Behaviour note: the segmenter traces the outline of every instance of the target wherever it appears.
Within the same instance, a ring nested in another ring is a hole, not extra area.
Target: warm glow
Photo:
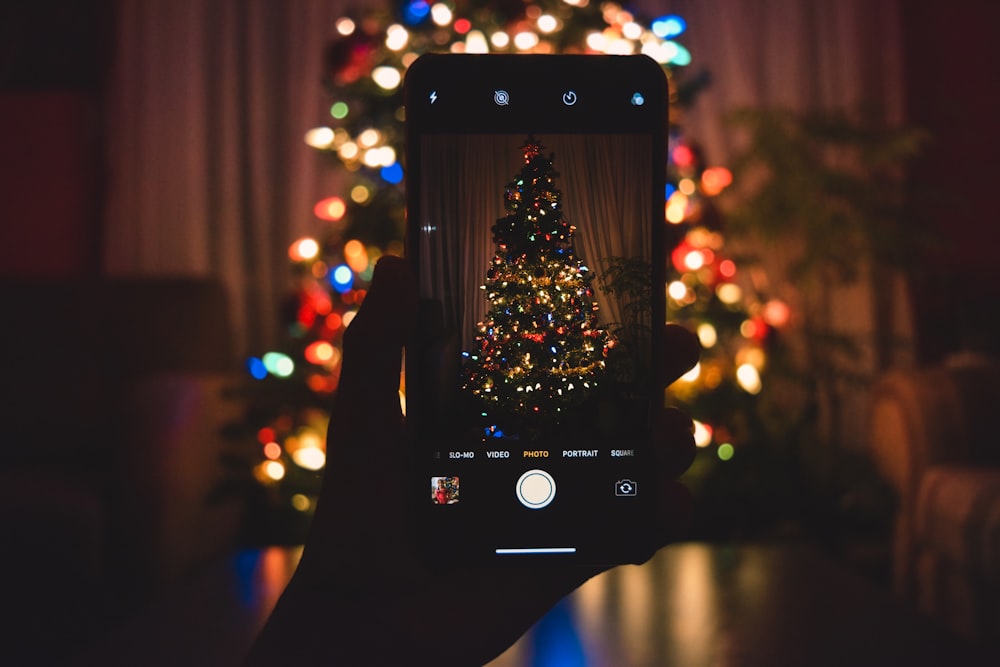
[[[404,48],[408,42],[409,34],[405,27],[399,24],[392,24],[387,30],[385,43],[388,48],[394,51],[398,51]]]
[[[280,445],[276,442],[271,441],[264,445],[263,452],[266,458],[273,460],[280,458],[282,452]]]
[[[694,382],[699,378],[701,370],[701,366],[700,361],[690,370],[682,376],[681,376],[680,380],[687,382]]]
[[[717,342],[717,332],[714,326],[706,322],[700,324],[697,328],[697,335],[703,348],[707,349],[713,347]]]
[[[399,70],[393,67],[387,66],[381,66],[373,69],[372,74],[372,79],[382,88],[390,91],[396,89],[402,81],[402,76]]]
[[[325,466],[326,456],[324,452],[317,447],[308,446],[299,448],[291,455],[296,464],[303,468],[310,470],[317,471],[321,469]]]
[[[488,53],[489,49],[485,35],[480,31],[476,30],[472,30],[467,35],[465,43],[465,53]]]
[[[711,444],[713,433],[712,428],[708,425],[694,419],[694,440],[697,447],[704,448]]]
[[[349,267],[355,272],[360,274],[368,267],[369,261],[367,251],[362,243],[356,239],[352,239],[346,243],[343,249],[344,257]]]
[[[537,25],[540,31],[544,33],[550,33],[554,31],[558,28],[558,20],[553,16],[548,14],[544,14],[538,18]]]
[[[732,175],[730,171],[723,167],[711,167],[704,171],[701,178],[702,188],[707,196],[716,196],[732,183]]]
[[[295,509],[301,512],[306,512],[311,508],[312,504],[311,500],[303,494],[296,493],[291,497],[290,502]]]
[[[317,218],[333,222],[340,220],[346,212],[346,204],[340,197],[329,197],[318,202],[314,207],[314,213]]]
[[[667,202],[666,209],[666,217],[669,222],[676,224],[683,222],[687,214],[688,202],[688,197],[679,191],[673,193]]]
[[[687,287],[682,281],[673,281],[668,285],[667,290],[669,296],[676,301],[681,302],[687,297],[688,291]]]
[[[693,250],[686,254],[684,260],[684,264],[687,270],[695,271],[702,268],[705,263],[705,257],[701,251],[697,250]]]
[[[353,201],[360,204],[365,203],[370,198],[370,193],[367,187],[359,184],[352,189],[350,195]]]
[[[265,475],[272,480],[278,481],[284,478],[286,472],[284,465],[277,461],[270,460],[264,463],[263,466],[263,470]]]
[[[624,24],[621,29],[624,36],[629,39],[635,40],[641,37],[643,29],[639,24],[633,21],[631,21]]]
[[[342,317],[342,321],[344,328],[348,327],[353,320],[356,314],[356,311],[346,311]]]
[[[501,49],[506,48],[510,42],[510,36],[505,32],[499,31],[491,34],[490,41],[494,47]]]
[[[307,361],[314,364],[319,365],[325,364],[333,359],[334,353],[334,348],[332,344],[326,341],[319,340],[312,343],[304,349],[304,355]]]
[[[358,143],[363,147],[368,148],[376,145],[380,139],[380,134],[375,128],[368,128],[362,132],[358,137]]]
[[[758,394],[762,388],[762,382],[758,371],[751,363],[744,363],[737,368],[736,373],[737,380],[740,386],[746,391],[751,394]]]
[[[731,278],[735,276],[736,270],[736,265],[732,260],[726,259],[719,263],[719,272],[722,277],[727,278]]]
[[[788,305],[782,301],[774,299],[765,304],[762,315],[766,323],[775,328],[780,328],[784,326],[789,322],[791,315],[791,311]]]
[[[431,8],[431,15],[434,23],[440,26],[448,25],[451,21],[453,16],[452,11],[448,6],[443,3],[436,3]]]
[[[694,194],[696,190],[696,186],[694,181],[689,178],[684,178],[679,181],[678,186],[678,190],[685,195],[689,196]]]
[[[304,139],[306,144],[317,149],[326,149],[334,142],[334,132],[331,128],[323,126],[311,129],[306,132]]]
[[[336,28],[338,33],[343,36],[349,36],[355,31],[355,23],[349,18],[345,17],[339,19],[336,23]]]
[[[353,142],[348,141],[341,145],[338,151],[341,158],[348,161],[352,160],[357,156],[359,151],[357,145]]]
[[[605,50],[608,42],[603,33],[599,32],[592,32],[587,35],[586,40],[587,46],[592,50],[602,52]]]
[[[742,291],[740,287],[733,283],[723,283],[716,288],[716,293],[720,301],[728,305],[736,305],[742,298]]]
[[[292,244],[289,249],[289,256],[291,260],[296,262],[307,261],[314,259],[318,256],[320,248],[318,243],[315,239],[308,237],[303,237]]]
[[[514,36],[514,46],[520,50],[529,50],[538,45],[539,41],[538,35],[533,32],[527,31],[522,31]]]

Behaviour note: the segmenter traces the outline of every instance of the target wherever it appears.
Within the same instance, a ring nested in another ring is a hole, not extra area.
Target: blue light
[[[493,438],[502,438],[504,434],[502,430],[498,429],[493,433]]]
[[[341,264],[334,269],[330,274],[330,280],[331,284],[336,291],[340,293],[344,293],[350,290],[353,284],[353,273],[349,266],[345,264]]]
[[[672,183],[667,183],[665,189],[665,200],[669,200],[672,195],[676,190],[676,188]]]
[[[252,377],[257,380],[262,380],[269,374],[266,367],[261,359],[256,357],[251,357],[246,360],[246,365],[249,372]]]
[[[403,179],[403,170],[401,165],[397,161],[391,165],[384,167],[380,170],[380,175],[382,179],[391,184],[399,184]]]
[[[423,0],[416,0],[407,4],[403,11],[403,18],[405,22],[411,25],[415,25],[423,21],[428,15],[430,11],[430,7],[428,3]]]
[[[685,66],[691,63],[691,54],[685,47],[679,44],[675,44],[676,52],[674,56],[670,60],[668,64],[680,66]]]
[[[655,35],[665,39],[678,36],[686,30],[686,21],[678,15],[666,15],[655,20],[652,24],[651,28]]]

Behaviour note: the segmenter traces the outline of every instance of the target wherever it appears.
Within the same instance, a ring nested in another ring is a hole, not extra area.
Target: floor
[[[664,665],[695,667],[858,665],[958,665],[994,664],[933,622],[895,603],[880,587],[850,573],[812,548],[790,545],[683,543],[664,548],[646,565],[620,567],[588,582],[555,608],[490,667],[642,667]],[[296,548],[270,547],[240,551],[203,572],[186,587],[176,590],[154,607],[130,620],[78,658],[76,665],[237,665],[294,570],[300,553]]]

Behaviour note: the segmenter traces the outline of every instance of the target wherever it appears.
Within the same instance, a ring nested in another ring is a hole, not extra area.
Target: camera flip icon
[[[629,479],[624,479],[616,481],[615,485],[615,496],[635,496],[637,493],[637,483]]]

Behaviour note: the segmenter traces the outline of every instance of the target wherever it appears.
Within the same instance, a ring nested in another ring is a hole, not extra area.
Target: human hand
[[[563,597],[606,568],[518,566],[499,568],[474,567],[434,572],[423,564],[417,545],[416,525],[411,517],[404,432],[398,394],[401,353],[416,318],[417,288],[404,260],[386,256],[378,262],[366,300],[345,334],[342,373],[329,427],[327,473],[300,565],[252,650],[248,664],[263,664],[274,661],[284,664],[391,665],[438,660],[454,665],[482,665],[501,653]],[[689,495],[675,478],[689,466],[694,454],[691,420],[676,410],[664,410],[659,419],[657,522],[648,528],[650,553],[682,535],[690,509]],[[666,377],[672,381],[696,364],[699,348],[695,337],[681,327],[666,325]]]

